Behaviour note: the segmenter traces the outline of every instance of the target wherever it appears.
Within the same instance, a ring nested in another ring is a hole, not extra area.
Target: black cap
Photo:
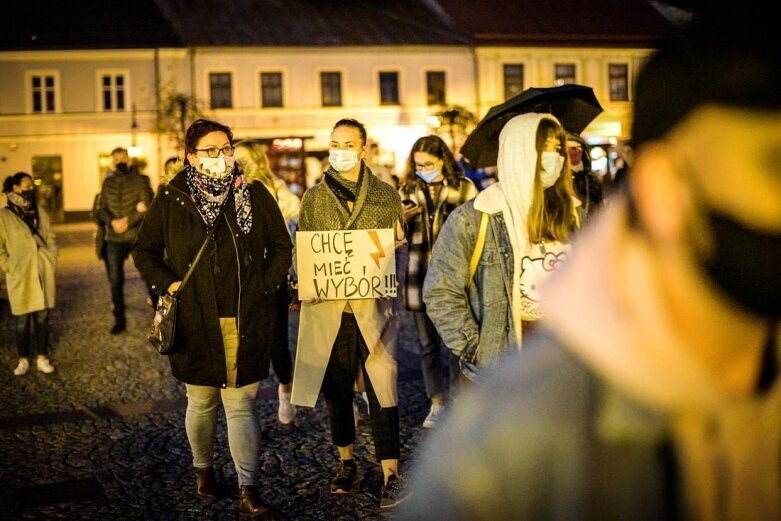
[[[653,54],[639,74],[636,82],[634,116],[632,136],[635,145],[639,147],[645,142],[661,138],[697,107],[711,104],[759,110],[781,110],[781,29],[771,27],[774,19],[766,11],[766,3],[749,0],[726,10],[720,1],[721,11],[703,12],[684,32],[664,44]]]

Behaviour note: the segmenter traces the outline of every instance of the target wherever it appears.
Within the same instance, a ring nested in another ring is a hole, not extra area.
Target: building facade
[[[484,42],[460,23],[447,2],[403,0],[393,7],[379,7],[340,13],[337,38],[318,25],[323,19],[333,26],[336,12],[295,12],[311,22],[311,27],[287,26],[284,18],[266,32],[241,32],[265,20],[258,4],[243,0],[229,8],[245,11],[228,13],[234,31],[190,32],[193,22],[172,12],[173,0],[141,1],[151,13],[136,13],[137,18],[162,20],[156,34],[138,34],[94,36],[81,41],[71,33],[51,34],[39,29],[34,20],[21,24],[0,41],[0,176],[24,170],[33,173],[44,203],[58,221],[85,219],[110,164],[110,150],[123,145],[146,166],[145,172],[156,185],[167,157],[181,156],[181,129],[199,114],[222,121],[233,129],[237,139],[260,139],[267,143],[278,173],[302,192],[305,158],[324,156],[333,122],[347,116],[365,122],[381,162],[401,173],[411,145],[417,138],[432,131],[431,116],[444,107],[460,105],[480,118],[490,107],[529,87],[576,83],[592,86],[606,110],[583,134],[595,142],[627,138],[631,114],[632,77],[652,46],[571,46]],[[418,20],[428,17],[444,30],[424,32]],[[291,2],[292,10],[314,8],[301,0]],[[318,161],[309,161],[310,168],[318,169]],[[188,14],[208,18],[208,12]]]

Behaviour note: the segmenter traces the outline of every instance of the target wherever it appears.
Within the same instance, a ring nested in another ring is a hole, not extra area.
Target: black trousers
[[[322,386],[322,391],[326,399],[333,443],[340,448],[350,445],[355,441],[355,429],[353,411],[354,384],[359,370],[363,371],[365,362],[369,355],[368,348],[359,330],[354,315],[343,312],[340,330],[334,343]],[[399,459],[399,418],[398,407],[381,408],[368,376],[365,372],[363,378],[369,403],[370,423],[374,440],[376,457],[378,460]]]
[[[108,268],[115,322],[122,324],[126,323],[125,309],[124,288],[125,277],[124,270],[124,264],[131,252],[133,243],[107,242],[107,254],[106,261]]]
[[[277,312],[278,316],[274,326],[275,330],[273,344],[273,349],[271,355],[271,362],[273,370],[281,384],[286,385],[292,381],[293,366],[289,346],[288,321],[289,323],[289,299],[286,287],[284,285],[277,291],[276,300]]]
[[[31,343],[35,346],[34,354],[48,356],[49,344],[49,310],[43,310],[37,312],[16,316],[16,340],[19,358],[30,357],[31,348]]]

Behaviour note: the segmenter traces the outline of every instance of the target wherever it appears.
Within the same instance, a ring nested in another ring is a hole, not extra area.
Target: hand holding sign
[[[397,293],[394,232],[391,228],[377,230],[351,230],[304,232],[296,232],[296,248],[299,298],[303,301],[314,299],[322,300],[369,299],[388,297],[395,297]]]

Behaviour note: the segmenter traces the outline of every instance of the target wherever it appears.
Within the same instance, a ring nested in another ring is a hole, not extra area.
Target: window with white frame
[[[30,110],[33,113],[52,113],[57,111],[57,104],[58,74],[51,72],[30,72],[28,75],[28,87],[31,101]]]
[[[260,72],[261,94],[261,107],[283,107],[282,77],[282,72]]]
[[[322,106],[326,107],[331,106],[342,106],[342,85],[341,72],[321,72],[321,98]]]
[[[523,91],[524,85],[524,64],[504,64],[503,68],[504,86],[504,97],[507,99]]]
[[[427,102],[428,105],[442,105],[446,103],[446,73],[443,71],[427,71],[426,74]]]
[[[569,63],[558,63],[554,65],[555,86],[558,86],[566,84],[572,84],[576,83],[576,68],[575,64]]]
[[[395,71],[382,71],[379,73],[380,87],[380,105],[399,105],[399,73]]]
[[[104,112],[120,112],[126,110],[127,100],[127,77],[126,73],[99,72],[100,96],[100,106]]]
[[[610,101],[629,101],[628,80],[628,65],[611,63],[608,66],[610,97]]]
[[[399,96],[399,73],[395,71],[381,71],[379,74],[380,100],[380,105],[398,105],[400,101]]]
[[[228,109],[233,107],[232,96],[232,73],[228,72],[213,72],[209,74],[210,102],[211,109]]]

